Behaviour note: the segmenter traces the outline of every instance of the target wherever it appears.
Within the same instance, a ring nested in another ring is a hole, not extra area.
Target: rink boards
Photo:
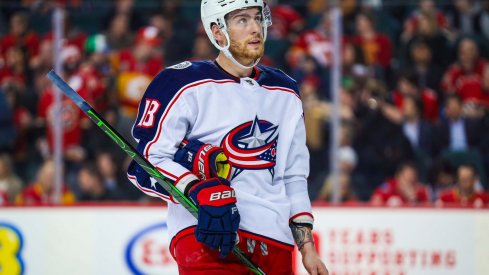
[[[51,207],[10,207],[0,208],[0,275],[18,273],[31,274],[177,274],[177,268],[169,252],[166,231],[166,208],[153,206],[91,206]],[[343,207],[316,207],[314,211],[315,221],[315,238],[321,256],[330,270],[330,274],[356,275],[371,274],[410,274],[489,274],[489,209],[397,208]],[[304,274],[298,256],[295,263],[298,274]]]

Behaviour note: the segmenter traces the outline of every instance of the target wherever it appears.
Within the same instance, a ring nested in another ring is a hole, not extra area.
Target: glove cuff
[[[182,193],[186,194],[189,188],[199,181],[199,180],[194,174],[190,173],[186,173],[174,183],[175,187],[181,191]]]
[[[196,153],[194,157],[194,162],[192,166],[193,167],[192,172],[199,177],[200,180],[207,180],[212,178],[211,171],[211,164],[206,161],[211,160],[210,156],[214,153],[218,151],[222,150],[221,148],[210,144],[204,144]]]

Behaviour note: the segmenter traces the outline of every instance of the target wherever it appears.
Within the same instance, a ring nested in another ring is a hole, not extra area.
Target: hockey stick
[[[178,189],[173,185],[172,181],[167,178],[163,175],[145,158],[131,145],[106,121],[74,90],[52,70],[46,76],[67,96],[100,128],[123,150],[134,160],[169,193],[197,219],[198,210],[195,204],[191,201]],[[243,264],[247,266],[249,270],[255,274],[262,275],[266,273],[262,270],[245,255],[238,246],[234,246],[233,253]]]

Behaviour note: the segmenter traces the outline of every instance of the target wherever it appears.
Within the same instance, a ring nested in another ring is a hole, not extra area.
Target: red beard
[[[255,50],[251,50],[247,48],[248,42],[256,38],[249,39],[242,43],[231,41],[231,45],[230,45],[229,49],[235,59],[242,62],[245,61],[244,65],[248,65],[246,63],[247,60],[247,63],[253,63],[264,55],[264,43],[262,38],[260,37],[255,37],[260,39],[261,40],[259,49]]]

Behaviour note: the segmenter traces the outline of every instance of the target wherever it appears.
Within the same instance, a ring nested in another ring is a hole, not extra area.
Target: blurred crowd
[[[308,146],[311,153],[309,187],[311,201],[328,202],[332,201],[335,178],[339,184],[341,202],[392,206],[428,204],[435,205],[458,204],[478,207],[489,206],[489,83],[489,1],[465,0],[372,1],[340,0],[342,33],[340,53],[333,53],[332,30],[329,1],[320,0],[268,1],[272,11],[273,23],[268,32],[266,55],[260,63],[281,68],[299,82],[304,110]],[[54,67],[54,55],[61,59],[62,77],[119,131],[134,144],[130,133],[140,99],[151,79],[163,68],[187,60],[213,59],[217,56],[200,23],[200,0],[163,0],[64,1],[64,31],[61,51],[54,52],[54,33],[51,25],[53,11],[60,1],[22,1],[0,2],[0,204],[38,205],[53,202],[55,165],[53,159],[55,113],[62,123],[63,177],[61,203],[113,201],[150,201],[124,177],[130,159],[67,98],[63,98],[61,109],[56,112],[53,107],[55,95],[46,73]],[[331,176],[330,150],[332,107],[331,74],[333,54],[341,54],[340,123],[338,161],[339,175]]]

